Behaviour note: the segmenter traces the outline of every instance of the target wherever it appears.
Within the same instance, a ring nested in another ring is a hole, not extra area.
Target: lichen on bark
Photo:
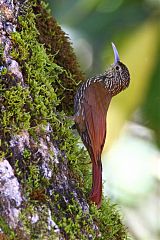
[[[91,186],[91,176],[88,156],[84,149],[78,146],[78,139],[73,133],[71,128],[73,123],[66,116],[72,114],[74,93],[79,82],[84,80],[83,74],[80,70],[69,39],[47,10],[44,2],[37,0],[14,0],[0,0],[0,110],[0,134],[1,138],[0,146],[0,235],[5,239],[102,239],[117,240],[126,238],[126,232],[115,206],[109,201],[103,201],[102,208],[98,210],[88,202],[88,193]]]

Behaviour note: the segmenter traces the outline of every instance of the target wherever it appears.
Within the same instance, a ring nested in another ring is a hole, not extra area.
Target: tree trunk
[[[38,0],[0,0],[0,119],[0,194],[0,239],[116,239],[126,239],[126,233],[115,207],[110,201],[103,201],[102,208],[98,210],[88,202],[88,193],[91,186],[91,176],[88,156],[84,149],[78,146],[78,139],[73,133],[71,127],[73,123],[66,116],[72,115],[74,93],[79,82],[83,81],[83,75],[80,70],[68,38],[51,16],[44,3]]]

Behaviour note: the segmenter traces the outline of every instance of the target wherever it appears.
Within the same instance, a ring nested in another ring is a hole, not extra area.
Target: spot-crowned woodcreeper
[[[102,172],[101,155],[105,141],[106,135],[106,119],[107,113],[112,97],[116,95],[129,86],[130,80],[130,76],[129,72],[127,68],[120,60],[118,52],[114,44],[112,43],[114,53],[115,61],[104,73],[88,79],[81,85],[76,94],[74,101],[74,110],[75,112],[74,119],[76,127],[80,135],[82,140],[88,151],[92,162],[92,189],[90,195],[90,200],[96,204],[98,208],[101,206],[102,192]]]

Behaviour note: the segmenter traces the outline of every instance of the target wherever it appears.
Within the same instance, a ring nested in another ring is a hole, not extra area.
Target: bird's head
[[[112,42],[112,46],[114,54],[114,64],[111,65],[111,69],[110,69],[112,73],[112,77],[115,87],[117,84],[117,93],[115,91],[115,95],[129,86],[130,80],[130,76],[128,68],[120,61],[119,55],[117,50],[114,44]]]

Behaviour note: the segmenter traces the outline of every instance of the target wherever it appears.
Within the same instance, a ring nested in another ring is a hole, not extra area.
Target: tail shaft
[[[99,209],[101,205],[102,195],[102,167],[101,160],[97,162],[94,161],[92,164],[92,190],[90,196],[90,200],[96,204]]]

